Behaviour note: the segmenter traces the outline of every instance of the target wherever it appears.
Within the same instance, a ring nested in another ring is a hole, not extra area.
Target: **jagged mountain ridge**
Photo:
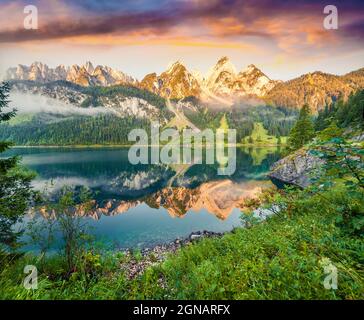
[[[288,81],[272,80],[254,65],[250,64],[247,68],[238,72],[228,57],[222,57],[210,70],[206,77],[202,77],[198,72],[191,72],[179,61],[175,62],[165,71],[158,75],[154,73],[147,74],[140,82],[122,72],[106,66],[99,66],[95,67],[89,62],[81,66],[75,65],[68,67],[61,65],[53,69],[44,64],[37,62],[28,67],[20,65],[16,68],[11,68],[7,71],[6,79],[15,80],[31,80],[41,83],[45,83],[60,80],[65,80],[85,87],[90,86],[96,86],[129,85],[150,91],[164,98],[179,99],[192,96],[196,97],[205,102],[213,101],[229,105],[233,104],[234,99],[248,97],[258,97],[273,105],[294,108],[299,108],[305,103],[309,104],[314,113],[341,96],[345,99],[356,90],[364,88],[364,68],[346,74],[342,76],[334,75],[318,71],[306,74]]]
[[[239,96],[244,96],[255,95],[260,97],[263,96],[276,85],[279,81],[272,80],[259,69],[255,65],[251,64],[245,69],[237,73],[235,67],[227,56],[220,58],[217,63],[210,71],[203,83],[206,89],[219,96],[226,96],[228,97],[232,95]]]
[[[92,86],[90,85],[107,86],[121,84],[136,84],[137,81],[132,77],[120,71],[117,71],[107,66],[99,66],[94,67],[91,62],[87,62],[83,65],[80,66],[76,64],[66,68],[64,65],[60,65],[53,69],[48,67],[47,65],[40,62],[35,62],[30,65],[31,66],[19,65],[15,68],[10,68],[7,70],[6,77],[7,80],[31,80],[44,83],[61,80],[65,80],[82,86]]]
[[[143,79],[140,84],[142,88],[146,89],[165,97],[180,99],[190,96],[200,97],[204,100],[212,96],[222,97],[241,96],[246,96],[251,95],[262,96],[273,87],[277,82],[270,79],[260,70],[255,65],[250,65],[244,70],[238,73],[228,57],[222,57],[210,70],[205,78],[201,76],[198,72],[191,72],[179,61],[173,63],[169,69],[158,76],[156,73],[147,74]]]
[[[61,80],[65,80],[83,86],[109,86],[121,84],[127,84],[146,89],[163,97],[174,98],[182,98],[190,96],[201,97],[203,92],[208,95],[226,96],[239,95],[237,96],[252,95],[262,96],[277,82],[271,80],[261,71],[253,65],[249,65],[247,69],[237,73],[233,65],[228,57],[222,57],[210,71],[210,72],[205,78],[199,75],[198,72],[191,72],[179,61],[175,62],[164,72],[159,75],[155,73],[148,74],[140,82],[125,73],[118,71],[106,66],[100,66],[94,67],[91,62],[86,62],[83,66],[75,65],[68,67],[61,65],[53,69],[42,63],[38,62],[34,62],[30,66],[18,65],[18,67],[8,69],[6,75],[6,80],[29,80],[44,83]]]

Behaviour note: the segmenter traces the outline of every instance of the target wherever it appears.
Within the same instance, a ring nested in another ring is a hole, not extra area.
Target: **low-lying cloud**
[[[75,115],[94,116],[100,114],[115,113],[112,109],[108,109],[103,107],[85,108],[78,107],[74,105],[58,100],[48,97],[43,96],[39,94],[34,94],[18,92],[13,91],[10,95],[10,107],[16,109],[18,114],[25,113],[49,113],[63,115]]]

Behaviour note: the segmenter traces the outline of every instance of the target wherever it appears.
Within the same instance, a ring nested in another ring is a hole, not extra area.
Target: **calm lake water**
[[[96,240],[114,248],[130,248],[150,246],[171,241],[177,238],[187,237],[191,232],[203,230],[216,231],[227,231],[240,224],[241,210],[244,206],[244,201],[258,192],[262,188],[271,184],[266,175],[271,164],[279,159],[279,150],[271,148],[238,149],[236,171],[232,176],[219,176],[216,171],[220,164],[208,165],[131,165],[128,160],[128,148],[12,148],[6,155],[21,155],[23,165],[37,173],[33,186],[41,191],[45,189],[51,194],[56,194],[66,185],[76,189],[85,186],[92,190],[95,207],[87,212],[76,212],[89,227]],[[49,219],[53,214],[44,212],[37,219]],[[25,223],[34,218],[26,217]]]

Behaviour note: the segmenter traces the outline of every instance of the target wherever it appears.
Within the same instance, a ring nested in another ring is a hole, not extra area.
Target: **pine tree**
[[[291,152],[297,150],[310,141],[311,141],[314,136],[314,127],[313,122],[311,118],[309,106],[306,104],[301,108],[298,119],[291,131],[288,140],[288,150]]]
[[[28,207],[29,202],[33,194],[30,184],[33,177],[33,175],[23,169],[19,165],[19,157],[10,157],[6,158],[1,154],[4,152],[11,146],[11,142],[0,142],[0,152],[1,156],[0,163],[0,255],[3,248],[7,248],[7,252],[10,249],[16,248],[19,235],[20,237],[20,232],[16,232],[13,227],[16,223],[20,222]],[[8,83],[0,84],[0,123],[10,120],[15,114],[16,110],[9,111],[5,112],[3,109],[8,107],[9,101],[9,93],[10,89]]]

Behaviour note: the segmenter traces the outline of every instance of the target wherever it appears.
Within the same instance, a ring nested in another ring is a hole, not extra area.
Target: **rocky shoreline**
[[[178,238],[171,242],[164,244],[154,246],[150,248],[147,247],[140,250],[139,256],[133,254],[133,249],[128,249],[121,251],[125,254],[125,259],[121,264],[121,268],[125,273],[128,279],[132,279],[141,274],[149,267],[156,265],[164,261],[169,253],[174,253],[181,248],[205,238],[219,238],[226,234],[234,231],[236,227],[230,231],[220,232],[215,232],[206,230],[202,231],[193,232],[187,237],[182,239]],[[262,221],[268,217],[280,211],[279,206],[273,206],[272,209],[259,208],[253,211],[253,216]],[[240,226],[244,228],[244,225]]]
[[[171,242],[166,244],[157,245],[151,248],[146,247],[141,250],[138,257],[134,254],[131,249],[127,249],[122,251],[125,255],[125,261],[121,262],[121,267],[124,271],[126,275],[129,279],[132,279],[139,275],[141,275],[147,268],[162,262],[166,259],[167,255],[175,252],[182,247],[190,244],[204,238],[221,237],[226,233],[207,231],[205,230],[203,231],[192,232],[188,237],[181,239],[178,238]]]

